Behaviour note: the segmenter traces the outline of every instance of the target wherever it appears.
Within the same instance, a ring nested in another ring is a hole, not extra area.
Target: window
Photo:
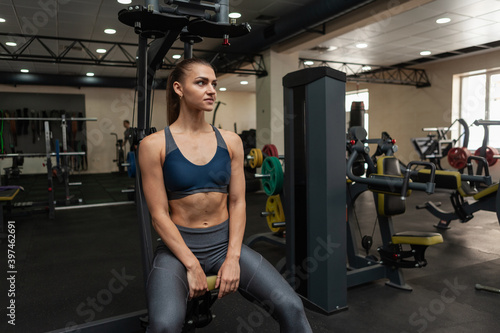
[[[483,126],[470,126],[476,120],[496,120],[500,121],[500,71],[488,71],[483,70],[460,77],[460,113],[459,117],[464,119],[469,124],[470,134],[468,149],[475,150],[481,146],[485,135]],[[494,147],[500,147],[500,125],[489,126],[489,136],[488,145]]]
[[[363,102],[365,110],[364,119],[364,127],[368,134],[369,115],[368,117],[369,103],[369,93],[367,89],[362,89],[364,90],[359,90],[347,92],[345,100],[346,120],[346,129],[350,128],[349,127],[350,117],[350,113],[352,102]]]

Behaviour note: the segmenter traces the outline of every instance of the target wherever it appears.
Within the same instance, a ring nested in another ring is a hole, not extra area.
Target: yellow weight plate
[[[262,152],[261,150],[257,148],[252,148],[249,154],[252,158],[249,160],[249,164],[251,168],[257,168],[261,166],[263,162],[263,157]]]
[[[266,205],[266,212],[272,213],[267,216],[267,222],[269,227],[272,232],[279,232],[284,230],[287,228],[283,227],[273,228],[272,224],[276,222],[285,222],[284,210],[283,209],[280,197],[280,195],[272,195],[274,196],[269,196]]]

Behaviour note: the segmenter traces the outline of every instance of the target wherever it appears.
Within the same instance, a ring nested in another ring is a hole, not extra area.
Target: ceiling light
[[[27,69],[21,69],[20,72],[25,73],[29,73],[29,70]]]
[[[371,66],[365,65],[363,67],[362,65],[362,70],[366,71],[371,70]]]
[[[436,23],[440,24],[444,24],[450,22],[451,20],[450,18],[444,17],[442,18],[440,18],[436,20]]]
[[[247,81],[241,81],[240,84],[243,85],[248,85],[249,82]]]
[[[365,43],[359,43],[355,45],[357,46],[355,47],[360,48],[365,48],[369,45]]]
[[[97,53],[101,53],[102,54],[107,52],[107,50],[105,49],[100,48],[96,50]]]
[[[116,30],[115,29],[107,28],[109,29],[105,29],[104,32],[104,33],[109,34],[115,34],[116,32]]]
[[[328,46],[327,52],[328,51],[332,51],[337,49],[339,47],[333,46]]]
[[[241,17],[241,14],[237,12],[233,12],[228,14],[229,18],[237,19]]]
[[[228,89],[224,87],[220,87],[219,90],[220,91],[225,91]]]
[[[0,23],[3,23],[7,21],[3,18],[0,18]]]
[[[314,65],[314,62],[309,60],[305,61],[304,60],[304,65],[309,66]]]
[[[177,54],[176,54],[171,57],[174,59],[180,59],[181,57],[181,55]]]
[[[132,2],[132,0],[117,0],[118,3],[123,4],[131,4]]]
[[[422,51],[421,50],[420,55],[425,56],[426,56],[431,54],[431,51]]]
[[[85,76],[92,77],[95,75],[93,72],[89,72],[85,74],[87,75]]]
[[[17,43],[13,42],[6,42],[5,44],[8,46],[17,46]]]

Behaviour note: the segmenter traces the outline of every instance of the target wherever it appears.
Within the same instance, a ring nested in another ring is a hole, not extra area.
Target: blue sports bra
[[[168,126],[164,129],[166,143],[165,160],[163,166],[163,177],[165,186],[169,200],[179,199],[195,193],[214,192],[228,193],[228,189],[231,173],[231,161],[226,144],[217,128],[212,126],[216,136],[217,142],[217,149],[215,154],[211,160],[205,165],[197,165],[187,160],[177,146]]]

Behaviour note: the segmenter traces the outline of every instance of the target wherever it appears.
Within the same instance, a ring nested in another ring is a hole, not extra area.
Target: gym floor
[[[23,214],[23,209],[15,208],[11,220],[15,221],[16,250],[16,327],[7,324],[5,314],[0,324],[0,332],[44,332],[142,310],[145,306],[139,234],[135,205],[131,205],[56,211],[55,219],[49,220],[46,214]],[[327,316],[306,310],[314,332],[408,332],[498,332],[500,300],[499,294],[475,290],[476,283],[500,288],[500,241],[500,226],[494,213],[478,212],[472,220],[464,224],[454,221],[449,230],[441,231],[445,242],[431,247],[425,252],[429,265],[423,269],[404,269],[405,281],[414,288],[412,292],[403,291],[386,286],[383,279],[348,290],[348,310]],[[196,331],[221,333],[248,332],[279,332],[276,322],[237,293],[216,302],[213,307],[216,317],[210,325]],[[85,204],[127,200],[127,195],[120,191],[133,184],[133,180],[118,174],[76,176],[71,181],[82,181],[84,185],[70,191],[77,197],[82,197]],[[428,200],[443,202],[443,209],[449,208],[447,194],[426,195],[414,191],[408,202],[407,213],[393,218],[396,231],[435,231],[432,225],[438,221],[428,213],[413,207]],[[258,215],[264,209],[267,197],[263,192],[247,193],[247,225],[245,237],[268,231],[266,221]],[[356,214],[361,235],[371,235],[376,219],[372,196],[365,192],[356,202]],[[15,201],[45,200],[46,176],[21,175],[17,183],[26,187]],[[253,247],[275,265],[285,256],[285,249],[260,241]],[[0,245],[2,267],[6,268],[7,244],[3,238]],[[376,228],[372,255],[380,243]],[[7,295],[7,285],[2,283],[2,295]],[[58,195],[63,191],[60,186],[55,188]]]

